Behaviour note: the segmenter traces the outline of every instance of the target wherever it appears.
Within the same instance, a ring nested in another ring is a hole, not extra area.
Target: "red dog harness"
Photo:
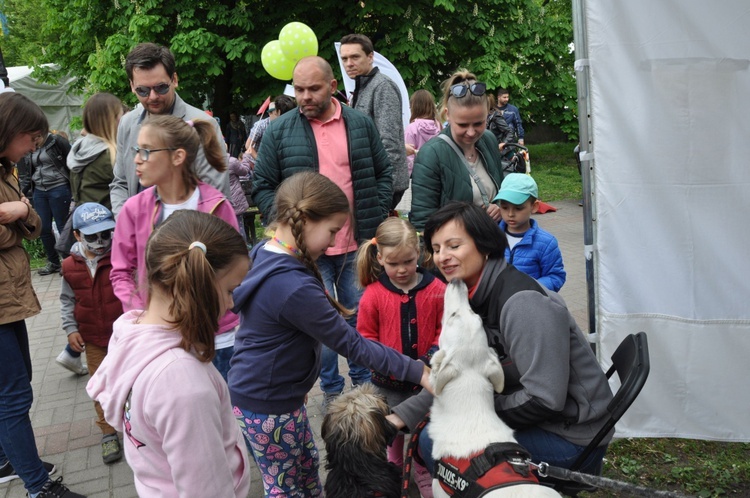
[[[444,491],[450,496],[466,498],[478,498],[493,490],[509,486],[521,484],[538,484],[538,480],[534,474],[530,472],[527,461],[531,458],[530,454],[521,446],[515,443],[493,443],[484,450],[467,458],[459,459],[448,457],[436,461],[435,476]]]

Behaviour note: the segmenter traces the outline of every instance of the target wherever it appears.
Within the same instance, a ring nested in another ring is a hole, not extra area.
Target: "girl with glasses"
[[[226,156],[211,123],[207,120],[186,121],[171,115],[151,115],[142,125],[138,137],[134,162],[142,191],[126,201],[118,217],[113,241],[111,278],[115,293],[122,303],[124,311],[143,309],[147,302],[149,290],[146,279],[145,253],[147,240],[152,231],[176,211],[184,209],[195,210],[213,214],[238,229],[237,219],[231,204],[220,191],[198,179],[194,166],[201,145],[207,162],[216,170],[222,173],[226,168]],[[234,330],[240,321],[236,315],[228,311],[220,320],[216,338],[216,355],[214,363],[225,378],[234,344]]]
[[[489,107],[485,84],[478,81],[473,73],[463,70],[455,73],[445,82],[442,103],[446,111],[448,126],[437,136],[422,146],[415,160],[412,175],[412,202],[410,220],[417,230],[421,231],[430,215],[451,200],[470,202],[483,208],[496,223],[501,219],[500,209],[492,201],[503,179],[501,160],[495,136],[485,128]]]

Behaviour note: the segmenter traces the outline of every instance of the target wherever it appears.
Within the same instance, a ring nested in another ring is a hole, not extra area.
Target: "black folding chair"
[[[612,365],[606,373],[608,380],[616,371],[620,380],[621,384],[608,406],[610,417],[569,470],[577,471],[583,464],[633,403],[641,391],[648,377],[650,369],[650,364],[647,339],[646,333],[642,331],[636,334],[630,334],[622,341],[612,356]],[[554,481],[553,485],[557,491],[569,496],[575,496],[582,491],[591,491],[596,488],[570,481]],[[601,467],[597,470],[597,474],[601,474]]]

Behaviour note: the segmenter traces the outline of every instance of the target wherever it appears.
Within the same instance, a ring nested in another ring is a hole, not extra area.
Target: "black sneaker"
[[[0,467],[0,483],[4,483],[19,478],[18,474],[16,474],[14,469],[11,463],[7,462],[3,467]],[[56,472],[56,468],[54,464],[47,462],[42,462],[45,469],[50,475],[54,474]]]
[[[60,272],[61,268],[61,265],[48,262],[46,266],[38,270],[38,275],[45,276]]]
[[[62,477],[55,480],[51,480],[47,482],[37,496],[37,498],[86,498],[85,496],[74,492],[68,489],[62,482]]]
[[[341,390],[340,392],[324,392],[324,396],[322,404],[323,413],[327,411],[327,406],[342,394]]]

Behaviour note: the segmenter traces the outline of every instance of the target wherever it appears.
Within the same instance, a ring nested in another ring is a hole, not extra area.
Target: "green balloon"
[[[261,61],[264,68],[271,76],[277,79],[287,81],[292,79],[293,71],[295,65],[295,61],[289,60],[284,54],[281,48],[279,40],[273,40],[264,46],[261,53]]]
[[[318,41],[313,30],[304,23],[296,22],[290,22],[282,28],[279,34],[279,41],[283,52],[287,59],[297,62],[304,57],[317,55],[318,51]]]

